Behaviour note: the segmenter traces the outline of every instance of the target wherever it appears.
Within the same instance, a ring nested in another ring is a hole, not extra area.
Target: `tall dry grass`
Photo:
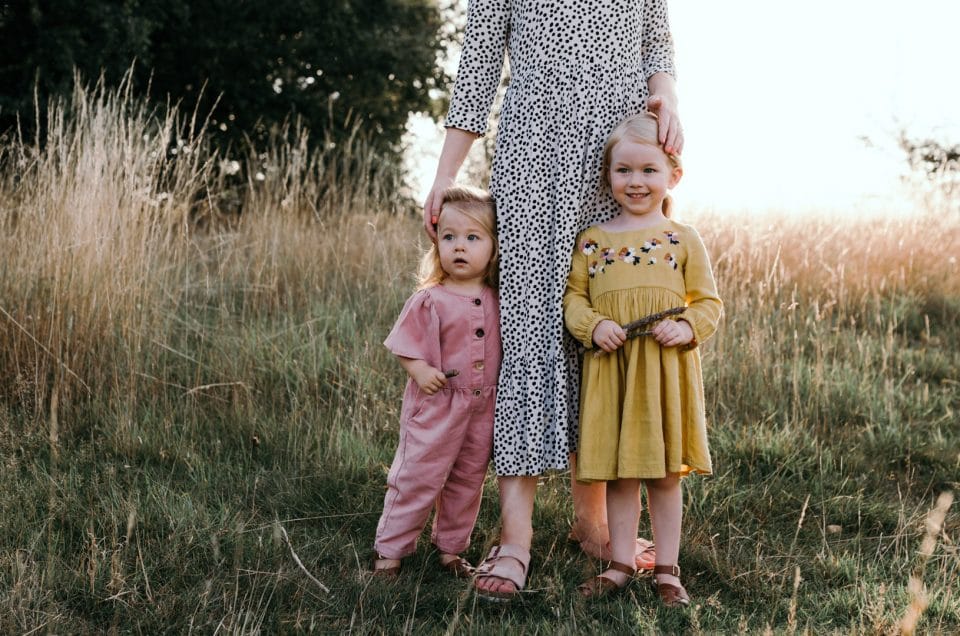
[[[190,361],[192,354],[179,348],[185,333],[201,338],[210,324],[190,325],[187,316],[199,308],[213,321],[264,320],[286,311],[296,314],[319,295],[338,301],[379,298],[395,275],[392,238],[377,235],[377,221],[397,214],[396,180],[357,135],[340,148],[309,149],[306,129],[288,126],[265,151],[243,150],[242,164],[219,156],[206,145],[203,117],[174,107],[156,111],[134,96],[129,83],[113,91],[101,83],[89,88],[78,81],[71,100],[53,102],[38,110],[42,133],[33,141],[11,134],[0,148],[0,254],[0,398],[16,405],[27,418],[48,418],[52,403],[60,413],[78,404],[109,403],[122,422],[167,381],[167,353]],[[376,239],[337,246],[318,242],[334,229],[355,224],[360,215]],[[242,368],[234,377],[197,377],[197,385],[178,387],[189,394],[206,384],[244,387]],[[368,274],[367,249],[384,249],[384,258],[371,262],[383,279]]]

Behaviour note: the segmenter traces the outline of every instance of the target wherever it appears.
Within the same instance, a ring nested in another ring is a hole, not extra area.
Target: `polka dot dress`
[[[599,178],[602,149],[609,131],[624,117],[645,110],[648,77],[661,71],[673,74],[673,50],[665,0],[470,0],[464,47],[445,125],[483,134],[501,74],[505,51],[509,61],[510,81],[501,111],[490,188],[497,202],[501,263],[500,299],[503,358],[497,396],[494,441],[494,461],[497,475],[537,475],[551,469],[565,469],[577,442],[579,363],[578,345],[564,329],[561,305],[575,239],[580,230],[613,217],[617,206]]]

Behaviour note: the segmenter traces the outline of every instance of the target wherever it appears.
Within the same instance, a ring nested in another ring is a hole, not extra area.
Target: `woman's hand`
[[[437,237],[436,232],[436,224],[438,220],[440,212],[443,192],[455,183],[455,177],[446,177],[438,175],[435,179],[433,185],[424,202],[423,209],[423,222],[425,231],[432,241],[436,242]]]
[[[680,346],[690,343],[694,337],[693,329],[687,320],[661,320],[651,331],[654,338],[661,346],[666,347]]]
[[[660,72],[655,74],[648,79],[648,84],[650,96],[647,103],[647,110],[657,115],[659,122],[659,140],[668,154],[681,155],[684,145],[684,136],[678,113],[678,103],[675,80],[669,73]]]
[[[626,340],[626,333],[620,325],[614,321],[609,319],[601,321],[595,328],[592,335],[592,339],[595,345],[607,353],[613,352],[622,346]]]
[[[432,241],[436,242],[436,231],[435,224],[439,217],[443,192],[455,183],[457,174],[467,155],[474,140],[478,137],[477,133],[455,128],[446,128],[444,140],[433,185],[425,200],[423,208],[423,223],[425,231]]]

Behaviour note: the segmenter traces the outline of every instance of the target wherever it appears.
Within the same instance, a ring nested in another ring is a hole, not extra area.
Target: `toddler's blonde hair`
[[[666,152],[659,140],[659,119],[654,113],[645,112],[629,116],[616,126],[610,134],[604,148],[602,166],[603,182],[607,188],[611,188],[609,173],[611,166],[611,157],[613,149],[624,139],[629,139],[634,142],[658,147],[668,157],[668,162],[672,168],[682,168],[679,156]],[[672,197],[668,194],[662,201],[662,211],[665,217],[671,217],[672,211]]]
[[[454,209],[479,224],[483,230],[487,232],[493,242],[493,251],[484,275],[485,284],[494,289],[498,289],[499,271],[499,244],[496,232],[496,213],[495,202],[489,193],[478,188],[464,185],[454,185],[442,192],[438,222],[445,210]],[[447,276],[442,267],[437,245],[435,242],[423,256],[419,264],[417,289],[424,289],[441,283]]]

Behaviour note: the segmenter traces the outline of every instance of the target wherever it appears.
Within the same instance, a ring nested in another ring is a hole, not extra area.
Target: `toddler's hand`
[[[411,371],[411,375],[420,387],[420,389],[429,395],[433,395],[446,385],[447,379],[443,372],[431,366],[425,365],[422,368]]]
[[[592,335],[592,339],[595,345],[604,351],[609,353],[614,351],[621,347],[626,340],[626,334],[622,327],[614,321],[610,320],[602,320],[595,328]]]
[[[651,331],[654,338],[661,346],[668,347],[678,346],[687,344],[693,340],[694,335],[691,325],[685,320],[661,320]]]

